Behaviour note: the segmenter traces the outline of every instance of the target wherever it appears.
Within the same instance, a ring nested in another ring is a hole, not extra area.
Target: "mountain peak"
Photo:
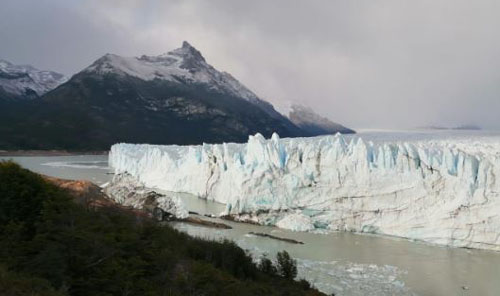
[[[184,41],[181,48],[178,48],[168,53],[170,55],[178,56],[183,58],[188,67],[188,68],[198,62],[201,62],[206,63],[206,61],[200,52],[194,47],[189,43],[186,41]]]
[[[182,48],[194,48],[189,42],[185,41],[183,41],[182,46]]]

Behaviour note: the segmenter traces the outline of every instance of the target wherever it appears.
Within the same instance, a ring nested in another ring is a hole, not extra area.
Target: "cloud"
[[[71,73],[78,71],[106,52],[124,55],[159,54],[179,46],[184,39],[195,45],[216,68],[230,72],[262,97],[274,102],[288,100],[307,104],[336,121],[355,127],[380,127],[395,128],[428,125],[456,125],[474,123],[490,128],[500,128],[500,120],[497,114],[500,107],[500,35],[495,32],[500,26],[498,1],[431,0],[413,1],[388,0],[374,1],[311,1],[281,0],[269,1],[195,0],[181,1],[99,0],[77,1],[71,0],[43,1],[7,0],[0,14],[0,39],[10,41],[0,43],[0,51],[4,58]]]

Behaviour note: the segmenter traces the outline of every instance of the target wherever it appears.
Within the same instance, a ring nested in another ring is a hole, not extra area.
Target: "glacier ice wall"
[[[113,145],[109,157],[110,165],[119,173],[127,172],[148,186],[170,191],[188,193],[226,204],[227,213],[246,217],[257,222],[297,230],[311,228],[289,223],[304,221],[315,228],[374,233],[408,238],[443,245],[500,250],[500,179],[500,141],[487,144],[456,140],[370,143],[356,137],[348,141],[340,135],[311,138],[280,139],[276,134],[268,141],[258,134],[250,137],[247,144],[225,144],[194,146],[165,146],[122,144]]]

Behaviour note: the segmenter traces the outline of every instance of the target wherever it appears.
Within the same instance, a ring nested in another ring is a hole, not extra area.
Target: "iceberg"
[[[468,139],[444,139],[370,142],[358,137],[345,138],[341,135],[307,138],[280,139],[276,133],[268,140],[258,133],[243,144],[228,143],[193,146],[171,146],[124,144],[112,145],[108,161],[117,174],[127,173],[149,188],[158,188],[167,191],[189,193],[202,198],[226,204],[225,214],[256,222],[300,231],[318,229],[371,233],[400,237],[447,246],[500,250],[500,179],[500,142],[497,138],[485,142]]]

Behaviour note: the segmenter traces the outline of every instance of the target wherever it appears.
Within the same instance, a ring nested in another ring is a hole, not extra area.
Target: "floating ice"
[[[105,161],[59,161],[55,162],[51,162],[43,163],[40,165],[55,167],[65,167],[69,168],[86,169],[96,169],[109,170],[108,163]]]

